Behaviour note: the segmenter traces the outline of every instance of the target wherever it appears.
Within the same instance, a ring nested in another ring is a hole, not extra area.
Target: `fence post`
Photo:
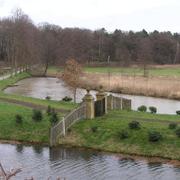
[[[85,118],[88,119],[93,119],[95,115],[94,114],[94,99],[92,95],[90,94],[89,90],[87,90],[87,94],[84,96],[83,101],[85,103],[86,109],[86,113]]]
[[[66,134],[66,130],[64,116],[62,120],[63,130],[63,136],[67,135]]]

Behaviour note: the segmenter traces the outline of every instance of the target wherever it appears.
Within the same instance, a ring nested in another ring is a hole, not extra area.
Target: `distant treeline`
[[[17,9],[12,16],[0,19],[0,61],[3,61],[14,67],[24,66],[34,64],[43,63],[47,66],[50,64],[63,64],[69,58],[73,58],[82,63],[93,62],[116,62],[123,65],[127,65],[139,63],[144,64],[171,64],[180,63],[180,52],[179,50],[180,34],[176,33],[172,34],[171,32],[160,32],[156,31],[149,33],[147,31],[143,30],[139,32],[116,30],[111,33],[106,31],[104,28],[94,31],[86,29],[72,28],[62,28],[59,26],[46,23],[42,23],[38,25],[35,25],[28,16],[23,13],[20,9]]]

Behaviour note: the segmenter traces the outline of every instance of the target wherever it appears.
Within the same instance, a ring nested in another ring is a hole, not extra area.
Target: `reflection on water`
[[[56,78],[30,78],[19,81],[17,84],[19,86],[10,87],[5,90],[6,93],[10,93],[39,98],[45,99],[48,95],[49,96],[54,100],[60,100],[64,97],[67,96],[71,96],[73,99],[73,95],[72,93],[64,83],[63,81]],[[127,98],[132,100],[132,108],[133,110],[137,110],[137,109],[140,105],[153,106],[157,107],[158,113],[167,114],[175,114],[176,110],[180,110],[180,101],[164,99],[160,98],[156,98],[141,96],[125,95],[123,94],[113,93],[114,95]],[[84,96],[86,92],[84,89],[78,89],[77,92],[77,102],[80,102]],[[95,95],[96,91],[95,91],[90,92],[94,95]]]
[[[64,177],[68,180],[134,180],[180,180],[180,168],[176,168],[171,165],[160,163],[149,163],[143,160],[124,159],[120,156],[116,155],[111,155],[87,150],[67,148],[53,148],[49,149],[48,147],[34,146],[13,145],[5,144],[0,144],[0,160],[3,165],[8,169],[22,167],[22,172],[17,175],[15,179],[19,180],[27,178],[33,177],[38,180],[44,180],[51,176],[53,180],[57,177]]]

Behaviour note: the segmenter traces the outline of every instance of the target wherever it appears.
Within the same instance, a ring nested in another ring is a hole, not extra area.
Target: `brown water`
[[[169,164],[157,162],[149,162],[144,160],[124,159],[123,156],[90,151],[86,150],[60,147],[56,148],[51,148],[39,146],[12,145],[9,144],[0,144],[0,161],[6,169],[17,168],[22,168],[22,172],[12,179],[18,180],[22,180],[33,177],[37,180],[45,180],[51,177],[50,179],[55,180],[57,177],[66,178],[66,180],[180,180],[180,168],[174,166]]]
[[[44,99],[48,96],[49,96],[54,100],[61,100],[63,97],[68,96],[73,97],[72,91],[66,86],[65,85],[63,81],[56,78],[30,78],[19,81],[16,85],[18,86],[16,86],[7,88],[4,92],[12,94],[17,94],[27,96]],[[115,96],[124,97],[132,100],[132,109],[136,111],[138,107],[142,105],[150,106],[154,106],[158,108],[157,109],[158,113],[165,114],[175,114],[177,110],[180,110],[180,101],[167,99],[157,98],[142,96],[127,95],[123,94],[113,93]],[[84,96],[86,92],[84,89],[78,89],[77,94],[77,102],[80,102]],[[92,94],[95,95],[96,91],[91,91]]]

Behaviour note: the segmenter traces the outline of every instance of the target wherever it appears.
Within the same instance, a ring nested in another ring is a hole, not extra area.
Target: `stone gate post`
[[[87,90],[87,94],[84,96],[83,101],[86,105],[86,119],[93,119],[95,117],[94,108],[94,99],[92,95],[90,94],[89,90]]]

